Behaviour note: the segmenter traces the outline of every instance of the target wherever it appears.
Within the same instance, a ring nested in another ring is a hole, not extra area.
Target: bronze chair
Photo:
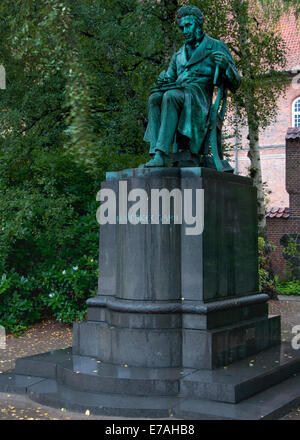
[[[173,147],[173,151],[171,159],[171,166],[178,167],[186,167],[201,166],[215,169],[218,171],[233,173],[233,169],[223,157],[222,140],[222,128],[226,111],[227,99],[227,89],[222,81],[219,85],[218,80],[219,69],[216,69],[216,72],[214,82],[218,89],[216,98],[211,107],[207,125],[207,133],[198,156],[189,152],[188,144],[188,140],[179,133],[176,134],[176,138]],[[212,156],[209,155],[210,149]]]

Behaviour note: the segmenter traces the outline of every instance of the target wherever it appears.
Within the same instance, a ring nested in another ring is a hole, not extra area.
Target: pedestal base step
[[[176,368],[141,368],[124,365],[116,365],[106,364],[94,358],[84,356],[72,355],[72,349],[59,350],[19,359],[13,372],[0,374],[0,391],[22,393],[27,393],[32,399],[44,404],[82,411],[87,409],[96,414],[130,417],[169,417],[170,413],[180,418],[201,417],[223,418],[224,414],[229,414],[224,418],[241,418],[243,414],[247,415],[249,403],[249,418],[269,417],[272,413],[300,398],[300,351],[294,350],[286,343],[261,352],[236,363],[214,370],[203,370]],[[275,389],[285,390],[279,385],[293,383],[292,394],[276,395]],[[253,399],[255,411],[250,411]]]
[[[245,420],[278,419],[300,404],[300,376],[299,374],[287,380],[242,402],[235,404],[180,397],[170,397],[162,396],[153,397],[101,394],[74,390],[63,385],[52,379],[43,379],[27,385],[26,393],[30,399],[40,404],[84,413],[88,409],[91,414],[117,417],[142,418],[156,418],[212,420]],[[22,376],[16,375],[14,381],[25,383],[26,379]],[[2,379],[0,389],[3,390],[3,381]],[[4,391],[15,392],[11,388]]]

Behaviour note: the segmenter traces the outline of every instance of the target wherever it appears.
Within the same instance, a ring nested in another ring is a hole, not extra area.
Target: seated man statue
[[[157,86],[152,89],[148,105],[148,125],[145,133],[144,140],[150,143],[150,152],[151,160],[143,166],[148,167],[166,167],[171,146],[178,134],[188,139],[190,152],[197,155],[202,151],[207,133],[213,94],[214,84],[221,85],[233,92],[237,90],[240,85],[241,79],[237,71],[228,48],[223,42],[214,39],[205,34],[203,27],[204,16],[199,8],[192,6],[185,6],[178,9],[177,18],[179,27],[185,39],[184,45],[173,55],[167,71],[161,73],[157,81]]]

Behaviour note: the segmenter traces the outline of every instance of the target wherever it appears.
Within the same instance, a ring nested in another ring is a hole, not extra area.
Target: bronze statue
[[[188,148],[195,163],[200,164],[199,158],[209,154],[209,144],[211,145],[214,167],[221,171],[231,171],[232,169],[223,158],[221,144],[221,129],[226,107],[227,88],[234,93],[240,85],[241,79],[226,44],[210,37],[203,31],[204,16],[199,8],[192,6],[184,6],[179,9],[177,16],[178,25],[185,39],[184,45],[173,55],[167,71],[160,74],[155,87],[151,91],[148,106],[148,125],[145,133],[144,140],[150,143],[150,161],[146,163],[144,167],[163,167],[167,166],[171,146],[174,142],[173,153]],[[220,90],[213,106],[212,103],[213,93],[215,84]],[[222,108],[219,113],[220,103]]]

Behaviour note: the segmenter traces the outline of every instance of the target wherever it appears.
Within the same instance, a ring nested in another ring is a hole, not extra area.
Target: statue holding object
[[[240,87],[241,79],[226,44],[210,37],[203,31],[204,16],[199,8],[192,6],[185,6],[180,8],[177,14],[178,25],[185,39],[184,45],[173,56],[167,70],[162,72],[157,80],[156,87],[152,88],[148,104],[148,125],[145,133],[144,140],[150,143],[150,160],[143,167],[167,167],[171,147],[173,143],[172,166],[205,166],[212,167],[220,171],[226,171],[233,172],[233,170],[223,158],[221,142],[221,130],[226,108],[227,90],[234,92]],[[177,151],[190,150],[188,162],[182,165],[182,156]],[[214,85],[218,87],[217,97],[213,105]],[[209,155],[209,145],[211,145],[212,159]]]

